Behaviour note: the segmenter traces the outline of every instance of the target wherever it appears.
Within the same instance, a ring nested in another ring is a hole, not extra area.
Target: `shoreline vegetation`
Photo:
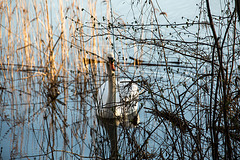
[[[17,1],[0,1],[0,119],[0,145],[1,149],[0,158],[9,158],[72,159],[178,159],[240,159],[240,153],[240,51],[240,37],[238,12],[239,8],[238,1],[222,0],[220,5],[216,7],[208,0],[201,0],[196,4],[197,14],[194,18],[184,17],[178,22],[169,21],[171,15],[164,11],[158,1],[129,1],[129,10],[126,15],[119,15],[114,9],[113,1],[73,1],[49,0],[37,1],[19,0]],[[116,59],[117,71],[117,78],[128,78],[138,85],[140,93],[138,115],[130,119],[103,120],[98,118],[95,113],[97,107],[97,90],[106,79],[106,70],[105,65],[107,53],[113,53]],[[126,16],[130,21],[124,21]]]

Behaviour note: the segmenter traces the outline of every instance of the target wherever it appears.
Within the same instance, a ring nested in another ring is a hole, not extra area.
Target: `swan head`
[[[109,62],[107,62],[110,67],[111,71],[115,71],[116,70],[114,65],[114,61],[115,61],[114,57],[112,53],[111,53],[107,55],[108,61]]]

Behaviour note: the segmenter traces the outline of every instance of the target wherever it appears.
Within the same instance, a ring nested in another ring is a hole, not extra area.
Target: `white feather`
[[[129,79],[125,79],[118,81],[116,79],[115,74],[114,59],[112,54],[108,54],[107,59],[108,57],[108,62],[107,60],[106,64],[108,79],[99,89],[97,98],[98,100],[98,115],[107,118],[123,117],[134,113],[137,113],[138,105],[138,86]]]

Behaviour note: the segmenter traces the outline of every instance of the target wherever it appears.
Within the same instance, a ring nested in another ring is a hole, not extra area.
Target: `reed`
[[[69,42],[74,34],[76,28],[74,28],[76,23],[64,18],[68,10],[75,10],[80,4],[73,5],[66,9],[62,1],[56,1],[56,3],[47,0],[43,1],[23,1],[7,2],[2,1],[0,5],[1,6],[0,21],[1,19],[0,36],[1,55],[0,58],[1,73],[3,76],[3,83],[10,96],[8,100],[11,101],[11,118],[14,119],[19,116],[22,120],[27,119],[31,122],[33,118],[40,119],[36,116],[41,112],[45,112],[45,117],[42,122],[42,129],[46,131],[49,138],[53,140],[51,144],[47,143],[47,152],[52,152],[47,156],[54,157],[53,151],[56,144],[56,128],[61,127],[66,127],[68,113],[66,105],[68,101],[69,89],[69,82],[68,78],[70,74],[69,70],[74,70],[75,74],[81,69],[81,81],[83,77],[85,82],[80,88],[86,90],[86,78],[87,72],[83,64],[83,60],[87,55],[85,51],[80,53],[78,48],[74,48],[68,47],[75,44]],[[24,147],[23,127],[21,132],[20,149]],[[25,110],[19,103],[18,93],[23,102],[27,104]],[[85,41],[79,41],[76,45],[86,49]],[[97,52],[96,39],[90,45],[95,46],[93,52]],[[34,103],[43,104],[36,108]],[[62,134],[66,136],[66,130],[62,130]],[[59,99],[60,91],[62,94],[63,99]],[[69,16],[75,16],[72,11]],[[82,57],[75,61],[75,57]],[[34,102],[32,98],[37,96]],[[95,13],[93,6],[93,15]],[[71,58],[68,57],[71,52]],[[19,89],[19,93],[15,92]],[[41,143],[45,143],[43,139]],[[94,29],[92,34],[95,34]],[[21,150],[20,152],[25,152]],[[16,81],[17,76],[18,80]]]
[[[193,20],[183,17],[186,22],[174,23],[169,20],[158,1],[131,1],[128,14],[133,22],[125,22],[123,15],[118,15],[114,9],[111,1],[73,1],[52,0],[37,1],[20,0],[16,1],[0,1],[0,109],[1,125],[0,129],[2,145],[6,137],[10,137],[11,144],[10,149],[4,146],[0,156],[6,151],[11,150],[11,158],[42,158],[57,159],[63,158],[75,159],[88,158],[107,159],[111,158],[130,159],[215,159],[223,158],[237,159],[239,155],[239,91],[239,34],[237,16],[232,6],[232,1],[227,1],[228,7],[222,8],[221,15],[211,15],[211,7],[203,1],[198,4],[199,15]],[[105,62],[107,53],[114,53],[117,63],[117,78],[129,78],[140,87],[139,104],[140,124],[136,117],[132,119],[118,119],[108,122],[95,115],[97,90],[106,79]],[[104,13],[99,17],[99,4],[104,7]],[[38,148],[37,152],[31,151],[34,147]],[[30,142],[33,147],[29,149]]]

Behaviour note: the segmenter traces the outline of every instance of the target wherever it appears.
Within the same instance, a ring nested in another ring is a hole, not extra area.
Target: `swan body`
[[[100,116],[104,118],[111,118],[122,117],[130,115],[135,114],[137,113],[138,105],[138,86],[129,79],[124,79],[117,81],[115,76],[115,72],[114,61],[113,57],[110,53],[108,56],[108,61],[106,64],[107,68],[108,80],[104,83],[101,86],[98,91],[98,95],[97,97],[98,101],[98,105],[99,107],[97,112],[98,116]]]

